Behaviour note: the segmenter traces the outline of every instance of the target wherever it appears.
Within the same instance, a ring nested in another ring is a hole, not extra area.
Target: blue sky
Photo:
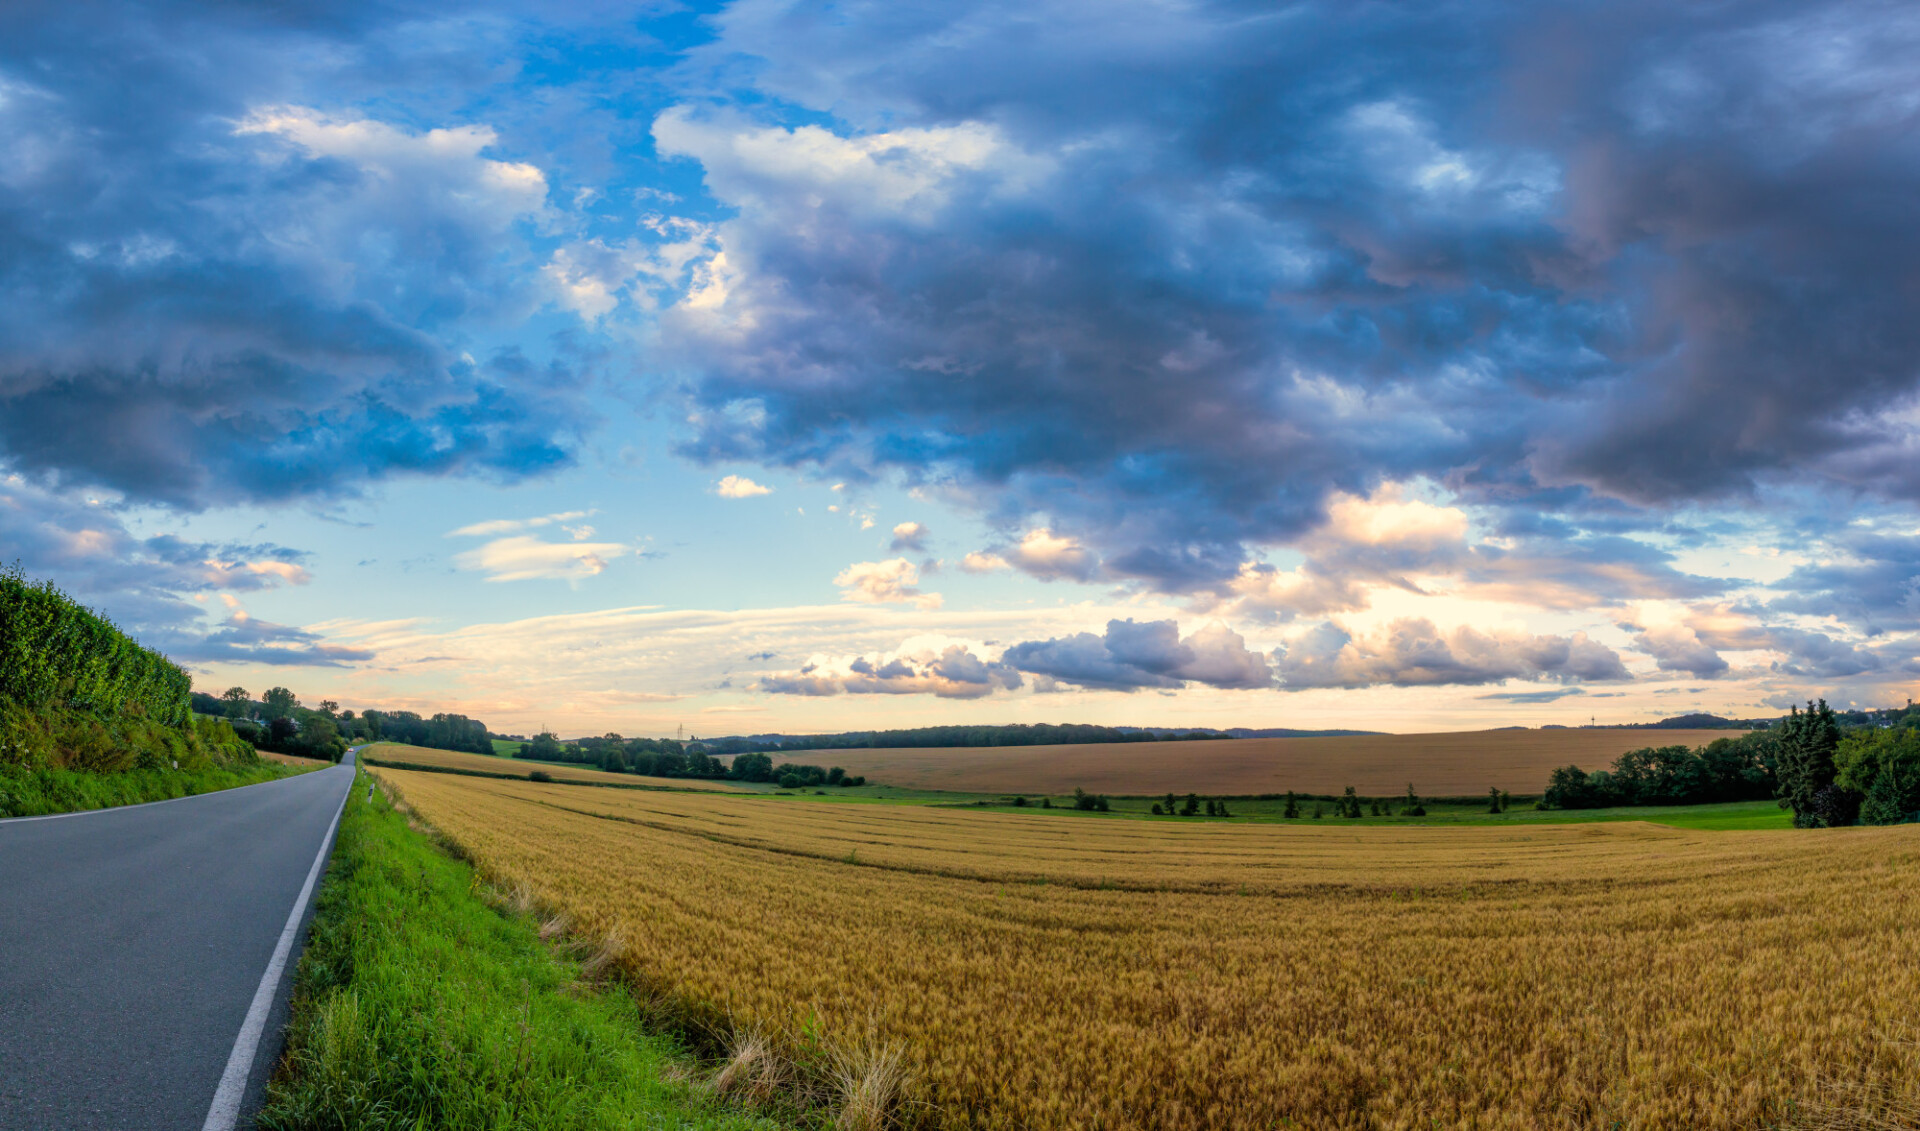
[[[199,4],[15,6],[0,18],[0,544],[192,668],[203,687],[290,685],[309,700],[463,710],[506,730],[723,733],[995,720],[1416,729],[1774,711],[1813,694],[1862,705],[1904,702],[1918,672],[1915,380],[1920,379],[1919,19],[1905,4],[804,4],[755,0],[727,5],[277,5],[270,13]]]

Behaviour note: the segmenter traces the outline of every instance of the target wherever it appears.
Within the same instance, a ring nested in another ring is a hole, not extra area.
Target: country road
[[[305,932],[304,918],[289,924],[355,776],[350,763],[268,783],[170,801],[53,817],[0,820],[0,1131],[186,1131],[250,1122],[278,1052],[292,968]],[[277,951],[286,956],[285,974],[263,990],[263,979]],[[237,1057],[235,1045],[250,1017],[259,1039]],[[219,1092],[223,1113],[209,1119]]]

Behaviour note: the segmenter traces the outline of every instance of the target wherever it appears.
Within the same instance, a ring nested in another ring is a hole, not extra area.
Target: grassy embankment
[[[50,583],[29,584],[17,569],[0,570],[0,817],[28,816],[162,800],[257,783],[291,771],[260,760],[224,720],[193,716],[189,708],[190,680],[184,670],[159,653],[142,647],[106,620],[71,600]]]
[[[691,1084],[696,1067],[673,1039],[650,1031],[649,1018],[628,994],[594,985],[597,962],[557,951],[542,941],[543,929],[524,904],[487,903],[473,868],[414,831],[382,794],[370,802],[362,785],[349,799],[297,979],[288,1050],[256,1126],[274,1131],[331,1129],[473,1131],[672,1128],[748,1129],[777,1127],[770,1121],[728,1111]]]

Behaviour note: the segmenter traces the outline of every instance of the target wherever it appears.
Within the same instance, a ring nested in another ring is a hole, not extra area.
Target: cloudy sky
[[[980,721],[1426,729],[1771,712],[1812,694],[1863,705],[1905,702],[1920,668],[1920,15],[1909,2],[1263,3],[1098,2],[611,4],[224,3],[64,3],[0,9],[0,548],[191,667],[201,688],[291,686],[306,699],[463,710],[503,730],[704,734]]]

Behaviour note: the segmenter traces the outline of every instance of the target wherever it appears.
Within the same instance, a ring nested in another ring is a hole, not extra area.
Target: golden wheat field
[[[1589,770],[1604,768],[1626,750],[1649,746],[1698,745],[1745,732],[1731,730],[1516,729],[1473,732],[1309,738],[1271,738],[979,748],[891,748],[794,751],[788,758],[836,765],[889,786],[942,791],[1065,794],[1078,786],[1099,794],[1147,796],[1168,792],[1236,796],[1297,792],[1336,795],[1351,785],[1363,796],[1395,796],[1411,785],[1425,796],[1483,796],[1490,787],[1528,796],[1543,792],[1552,769],[1572,763]]]
[[[907,1116],[940,1127],[1139,1128],[1330,1128],[1757,1127],[1823,1098],[1892,1106],[1920,1104],[1920,1057],[1905,1026],[1920,993],[1920,828],[1701,833],[1634,823],[1496,828],[1343,828],[1165,822],[684,794],[636,794],[380,769],[380,777],[501,884],[525,886],[591,935],[617,935],[632,981],[721,1005],[742,1025],[900,1043],[915,1074]]]
[[[367,747],[362,756],[377,762],[399,763],[475,773],[510,775],[525,778],[533,771],[544,771],[557,781],[634,786],[653,786],[682,789],[737,791],[739,787],[723,782],[696,779],[662,778],[605,772],[591,767],[538,762],[384,742]]]

